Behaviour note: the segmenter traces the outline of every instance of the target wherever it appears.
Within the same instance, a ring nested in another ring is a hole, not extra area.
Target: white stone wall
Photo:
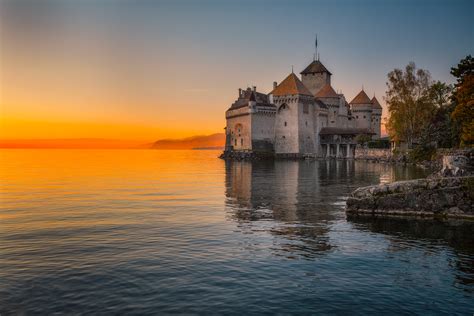
[[[319,156],[321,152],[322,149],[321,149],[319,133],[322,127],[326,127],[327,125],[327,113],[325,110],[321,109],[317,106],[315,106],[315,108],[313,116],[313,133],[315,136],[315,142],[314,153]]]
[[[274,101],[277,106],[277,110],[275,122],[275,154],[290,154],[299,153],[300,148],[299,147],[299,105],[297,96],[284,96],[278,97],[274,96]]]
[[[251,115],[251,124],[252,140],[266,140],[272,143],[274,142],[275,128],[275,111],[265,111],[257,111]]]
[[[244,107],[236,110],[227,112],[227,120],[226,133],[230,133],[231,144],[234,150],[251,150],[252,148],[251,136],[252,132],[251,126],[252,126],[248,107]]]
[[[353,106],[351,112],[352,110],[352,113],[353,119],[355,123],[355,127],[360,128],[364,128],[371,129],[372,125],[371,121],[372,115],[372,109],[370,104],[366,105],[361,105]]]
[[[382,116],[381,118],[382,113],[382,110],[380,109],[373,109],[371,122],[371,126],[372,130],[377,134],[372,137],[375,139],[376,139],[380,138],[381,134],[381,122]]]
[[[299,154],[315,154],[316,150],[316,134],[314,133],[315,127],[314,113],[315,107],[314,102],[312,97],[300,96],[299,99],[299,112],[298,110],[299,118],[299,149],[300,147]]]

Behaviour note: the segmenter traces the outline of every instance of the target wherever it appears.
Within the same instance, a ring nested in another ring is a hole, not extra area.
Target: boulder
[[[474,218],[474,176],[469,176],[465,177],[452,177],[421,179],[406,181],[402,181],[381,185],[364,187],[356,189],[347,200],[347,205],[346,210],[348,214],[399,215],[438,216]]]

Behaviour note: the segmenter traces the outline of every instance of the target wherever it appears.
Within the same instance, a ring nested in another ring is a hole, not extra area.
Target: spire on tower
[[[318,59],[319,61],[319,56],[317,52],[317,43],[318,45],[317,40],[317,33],[315,36],[315,53],[313,59],[314,60],[315,60],[317,55]]]

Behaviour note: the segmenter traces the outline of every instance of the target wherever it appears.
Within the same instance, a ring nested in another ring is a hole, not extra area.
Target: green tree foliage
[[[389,149],[390,147],[390,141],[387,139],[374,139],[376,140],[372,140],[367,143],[367,147],[370,148],[385,149]]]
[[[406,141],[411,148],[415,140],[419,141],[424,131],[432,118],[435,107],[432,101],[433,94],[431,89],[432,83],[430,74],[427,70],[417,69],[415,63],[411,62],[406,66],[404,71],[400,69],[395,69],[388,74],[388,78],[386,96],[386,100],[390,114],[386,127],[391,139],[396,139]]]
[[[358,134],[355,139],[357,143],[361,145],[365,145],[371,140],[371,136],[370,135],[362,134]]]
[[[457,83],[453,95],[453,100],[455,103],[455,108],[451,115],[452,119],[456,122],[459,127],[460,133],[460,145],[474,147],[474,58],[469,55],[467,57],[461,60],[457,67],[453,67],[451,70],[451,74],[457,78]]]
[[[434,106],[433,113],[430,120],[427,123],[420,138],[421,142],[420,143],[426,146],[449,148],[457,145],[458,141],[458,130],[451,118],[451,114],[454,109],[454,104],[451,100],[453,86],[437,81],[430,86],[430,99]]]

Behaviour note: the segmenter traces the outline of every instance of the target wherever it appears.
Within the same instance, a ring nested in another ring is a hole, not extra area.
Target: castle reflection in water
[[[440,244],[452,253],[457,282],[465,287],[472,285],[474,272],[474,222],[440,222],[432,220],[418,220],[399,218],[390,219],[363,217],[346,218],[344,210],[346,197],[357,187],[400,180],[426,177],[427,171],[415,168],[354,161],[299,161],[277,160],[275,161],[226,161],[226,203],[228,216],[237,223],[237,228],[246,234],[270,233],[272,239],[271,250],[274,255],[290,258],[313,258],[330,253],[339,246],[351,243],[353,238],[361,238],[361,234],[375,234],[384,236],[384,241],[376,246],[385,248],[386,253],[423,250],[421,256],[427,255],[431,252],[441,251]]]
[[[312,256],[332,250],[333,246],[328,235],[331,225],[338,221],[345,220],[345,214],[343,210],[346,198],[352,190],[362,185],[375,184],[403,179],[424,176],[420,170],[350,160],[328,161],[274,160],[276,161],[226,161],[226,196],[229,216],[237,222],[239,229],[248,232],[252,232],[260,230],[269,231],[273,236],[286,237],[278,242],[278,246],[274,250],[279,254],[290,256]]]

